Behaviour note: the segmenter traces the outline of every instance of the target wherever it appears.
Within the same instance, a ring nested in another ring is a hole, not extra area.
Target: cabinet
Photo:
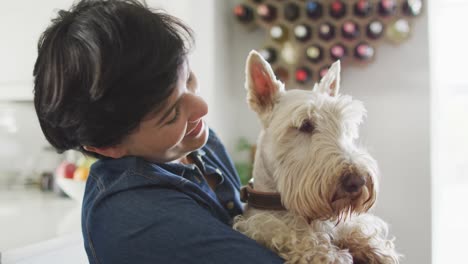
[[[0,101],[10,100],[17,101],[32,100],[33,80],[32,71],[37,55],[37,43],[41,34],[50,23],[51,18],[56,16],[57,10],[63,8],[67,8],[74,2],[71,0],[46,0],[44,1],[2,1],[2,7],[0,10]]]

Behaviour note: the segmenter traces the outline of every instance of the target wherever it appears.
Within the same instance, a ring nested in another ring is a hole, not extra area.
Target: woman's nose
[[[188,121],[191,122],[196,121],[208,114],[208,106],[207,104],[202,97],[195,95],[190,95],[193,96],[192,101],[190,105],[188,110],[190,114],[189,113],[189,117]]]

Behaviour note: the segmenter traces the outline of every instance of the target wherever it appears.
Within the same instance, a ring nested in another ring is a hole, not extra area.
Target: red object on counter
[[[73,179],[75,170],[76,170],[76,166],[75,164],[64,161],[57,167],[56,171],[56,175],[59,177]]]

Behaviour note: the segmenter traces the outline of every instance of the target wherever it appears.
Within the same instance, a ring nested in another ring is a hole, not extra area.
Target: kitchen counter
[[[81,233],[73,233],[42,242],[32,245],[4,252],[0,257],[0,264],[61,264],[65,263],[70,264],[80,264],[89,263],[83,245],[83,241]]]
[[[81,223],[80,219],[81,207],[79,203],[69,198],[59,196],[58,194],[50,192],[42,192],[36,187],[16,187],[8,189],[0,187],[0,252],[4,252],[42,242],[48,240],[72,234],[77,234],[81,232]]]

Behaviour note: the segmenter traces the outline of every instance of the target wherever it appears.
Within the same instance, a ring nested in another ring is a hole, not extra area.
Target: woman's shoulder
[[[209,165],[219,169],[225,173],[231,180],[235,184],[236,188],[240,188],[239,178],[233,162],[227,150],[214,130],[210,128],[210,135],[206,145],[200,150],[197,150],[202,152],[201,155],[204,156]]]
[[[209,136],[207,142],[203,148],[201,150],[213,155],[227,157],[227,153],[226,148],[225,146],[216,132],[211,127],[209,130]]]
[[[150,162],[140,157],[130,156],[118,159],[104,159],[98,161],[91,166],[89,177],[102,182],[102,185],[107,186],[114,185],[119,182],[123,182],[128,185],[129,183],[129,177],[136,182],[141,181],[155,183],[167,180],[180,180],[179,176],[184,170],[179,166],[171,166],[171,164],[158,164]]]
[[[115,195],[125,196],[131,200],[132,190],[138,190],[148,188],[156,188],[160,187],[175,188],[184,183],[184,179],[181,177],[182,169],[175,166],[171,167],[169,166],[165,167],[157,164],[150,163],[138,157],[129,157],[117,160],[101,160],[92,165],[88,179],[86,184],[83,202],[83,208],[90,209],[100,202],[105,200],[107,201],[111,200],[114,201]]]
[[[207,145],[222,145],[223,147],[223,144],[214,129],[210,127],[209,130],[209,134],[207,142]]]

